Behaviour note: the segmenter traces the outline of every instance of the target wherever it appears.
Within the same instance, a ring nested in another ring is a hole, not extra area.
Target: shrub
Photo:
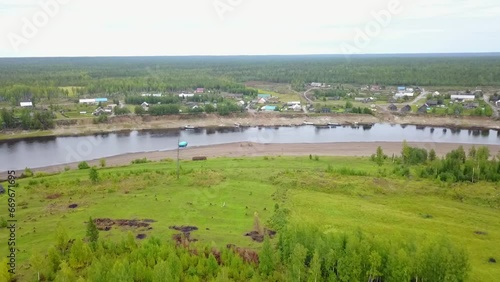
[[[146,158],[141,158],[143,159],[136,159],[131,161],[131,164],[138,164],[151,162]]]
[[[82,161],[84,162],[80,162],[78,165],[78,168],[81,169],[89,169],[90,167],[86,161]]]
[[[23,174],[25,177],[29,177],[33,176],[33,172],[30,168],[26,167]]]
[[[100,165],[101,167],[105,167],[106,165],[106,159],[100,159]]]

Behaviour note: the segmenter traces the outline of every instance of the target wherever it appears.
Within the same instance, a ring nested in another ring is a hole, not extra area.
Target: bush
[[[113,110],[114,110],[114,114],[117,115],[123,115],[130,114],[130,110],[129,109],[125,107],[121,108],[119,106],[115,106]]]
[[[25,177],[29,177],[33,176],[33,172],[30,168],[26,167],[23,174]]]
[[[78,168],[81,169],[89,169],[90,167],[86,161],[82,161],[84,162],[80,162],[78,165]]]
[[[100,159],[100,167],[105,167],[106,165],[106,159]]]
[[[143,159],[136,159],[131,161],[131,164],[138,164],[151,162],[146,158],[141,158]]]
[[[94,118],[93,122],[94,124],[105,123],[108,121],[108,116],[106,115],[100,115],[96,118]]]

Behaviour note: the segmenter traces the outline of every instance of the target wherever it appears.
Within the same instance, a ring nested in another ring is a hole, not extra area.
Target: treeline
[[[48,281],[142,281],[285,281],[466,281],[469,269],[468,256],[465,250],[444,239],[423,238],[417,239],[411,237],[406,239],[373,237],[359,231],[351,234],[343,233],[325,233],[314,227],[295,226],[283,229],[275,239],[265,238],[261,250],[258,254],[251,250],[229,245],[227,247],[217,248],[184,242],[176,245],[172,242],[165,242],[153,237],[139,243],[130,232],[126,238],[116,242],[100,239],[94,223],[87,226],[87,235],[86,239],[70,239],[64,229],[60,226],[56,232],[56,244],[48,249],[47,254],[33,253],[30,262],[33,278]]]
[[[175,104],[180,103],[181,99],[177,96],[171,95],[166,95],[158,97],[154,96],[129,96],[125,98],[125,103],[128,104],[136,105],[140,105],[144,102],[146,102],[149,104]]]
[[[0,59],[0,89],[17,85],[44,87],[75,86],[84,88],[76,89],[81,94],[104,93],[136,93],[142,91],[172,92],[193,89],[200,87],[250,95],[255,94],[255,90],[245,88],[242,83],[253,80],[284,83],[291,83],[295,89],[302,89],[305,83],[317,82],[353,84],[408,85],[431,86],[493,86],[500,85],[500,56],[494,55],[472,56],[432,56],[350,56],[349,60],[342,56],[256,56],[212,57],[142,57],[108,58],[8,58]]]
[[[488,147],[482,146],[477,148],[473,145],[467,153],[462,146],[449,152],[441,158],[438,158],[433,148],[429,151],[423,148],[411,147],[404,141],[400,157],[393,156],[392,160],[398,166],[394,169],[394,173],[406,176],[410,176],[411,172],[410,168],[413,167],[417,176],[424,178],[436,179],[447,182],[470,182],[485,181],[496,182],[500,181],[500,156],[496,156],[492,157]],[[379,146],[376,153],[370,158],[381,166],[388,158]]]
[[[30,111],[25,109],[21,110],[19,118],[13,110],[9,110],[2,108],[0,112],[1,122],[2,128],[9,129],[39,130],[45,130],[53,128],[55,124],[54,120],[55,118],[54,114],[50,111]]]

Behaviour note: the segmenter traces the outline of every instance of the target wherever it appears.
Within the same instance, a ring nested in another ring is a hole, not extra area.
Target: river
[[[319,143],[342,142],[401,142],[405,139],[409,142],[423,142],[500,145],[500,131],[494,130],[450,129],[439,127],[421,127],[410,125],[375,124],[371,126],[338,126],[330,128],[320,128],[310,125],[291,127],[250,127],[214,128],[187,130],[154,130],[99,134],[88,136],[39,138],[11,141],[1,141],[0,146],[0,171],[15,170],[20,170],[27,167],[34,168],[102,158],[129,153],[171,150],[176,148],[179,140],[188,142],[188,147],[242,142],[271,143]]]

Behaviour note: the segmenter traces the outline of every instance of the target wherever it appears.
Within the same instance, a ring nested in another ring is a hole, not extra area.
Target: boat
[[[311,122],[304,121],[303,124],[306,125],[315,125]]]
[[[240,127],[241,125],[238,123],[234,123],[235,128],[236,127]]]
[[[196,127],[191,125],[188,125],[184,126],[184,129],[187,130],[191,130],[196,129]]]
[[[327,123],[327,125],[332,126],[338,126],[341,124],[337,123]]]

